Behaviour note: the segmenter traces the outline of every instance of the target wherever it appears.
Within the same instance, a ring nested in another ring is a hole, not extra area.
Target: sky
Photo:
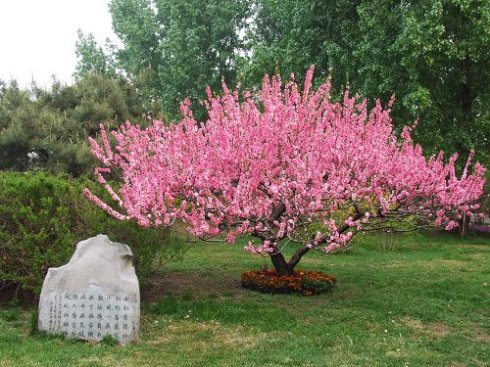
[[[75,45],[77,38],[77,30],[81,29],[85,34],[92,33],[97,41],[102,45],[107,37],[116,40],[116,36],[112,33],[111,17],[108,11],[109,0],[0,0],[0,79],[8,82],[12,79],[16,79],[21,87],[28,87],[34,79],[39,86],[47,87],[51,84],[53,74],[60,82],[71,83],[76,64]]]

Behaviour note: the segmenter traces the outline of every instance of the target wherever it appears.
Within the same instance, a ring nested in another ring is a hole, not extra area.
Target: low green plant
[[[319,279],[307,276],[303,276],[301,280],[301,287],[303,290],[303,294],[307,295],[324,293],[329,291],[333,289],[335,284],[336,279],[333,277],[331,277],[327,280],[323,279]]]
[[[76,194],[69,182],[60,178],[43,174],[32,174],[0,173],[0,282],[2,286],[11,285],[17,285],[19,289],[38,291],[43,278],[50,266],[56,265],[68,258],[77,239],[76,234],[71,230],[72,214],[75,210],[76,206],[72,199]]]
[[[67,262],[72,254],[77,242],[101,233],[108,235],[111,240],[128,244],[133,251],[135,268],[142,281],[156,266],[161,266],[164,261],[181,254],[184,248],[178,242],[169,240],[169,232],[165,229],[145,229],[130,221],[121,222],[112,218],[85,199],[82,192],[83,188],[89,186],[98,194],[104,195],[101,188],[86,178],[73,179],[40,172],[26,173],[0,172],[0,289],[5,288],[14,289],[8,294],[16,299],[19,291],[26,291],[35,294],[39,293],[45,274],[50,267],[57,267]]]
[[[396,244],[397,240],[396,235],[394,232],[390,231],[391,232],[381,232],[380,236],[380,250],[385,251],[394,251],[396,247]]]
[[[119,344],[117,339],[114,336],[110,335],[106,335],[102,338],[101,343],[104,345],[113,347]]]
[[[33,311],[32,311],[30,316],[30,320],[29,331],[30,335],[36,335],[39,333],[38,322],[39,318],[37,309]]]
[[[0,317],[9,322],[19,319],[20,315],[20,309],[17,307],[12,307],[5,310],[2,310],[0,313]]]

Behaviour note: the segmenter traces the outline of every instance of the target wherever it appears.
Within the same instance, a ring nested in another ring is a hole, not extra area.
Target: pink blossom
[[[455,221],[449,221],[445,227],[445,230],[450,231],[455,228],[459,226],[459,224]]]
[[[456,154],[445,161],[443,153],[426,158],[420,146],[414,143],[411,137],[413,127],[404,127],[400,140],[395,135],[389,109],[384,109],[379,100],[372,110],[368,110],[367,103],[345,93],[342,102],[330,101],[330,82],[323,83],[316,91],[312,87],[313,67],[308,72],[303,93],[293,81],[283,85],[279,77],[265,77],[260,93],[243,92],[243,96],[225,87],[222,94],[214,96],[208,88],[207,108],[209,119],[203,124],[195,120],[187,100],[181,105],[182,119],[178,124],[168,124],[158,121],[146,128],[126,123],[112,133],[117,145],[111,150],[105,127],[101,127],[101,145],[90,138],[93,155],[104,165],[95,171],[99,181],[121,208],[122,214],[86,190],[85,195],[97,205],[118,219],[134,218],[142,226],[162,226],[181,219],[196,236],[215,235],[225,230],[227,241],[231,243],[239,236],[251,236],[260,241],[259,245],[249,244],[245,247],[249,252],[271,254],[278,251],[278,243],[287,237],[293,237],[312,248],[324,244],[326,253],[347,245],[356,231],[363,230],[386,215],[404,215],[416,213],[449,230],[456,225],[453,218],[470,209],[476,211],[476,202],[483,192],[485,168],[477,162],[473,166],[471,155],[461,176],[456,175]],[[121,172],[120,189],[113,189],[103,177],[111,172]],[[321,226],[321,238],[306,230],[309,226]]]

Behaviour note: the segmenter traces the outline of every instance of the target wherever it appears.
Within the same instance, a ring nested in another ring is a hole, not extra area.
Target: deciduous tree
[[[236,61],[243,46],[239,33],[246,20],[249,8],[249,0],[124,0],[112,0],[110,6],[114,30],[124,45],[117,53],[118,65],[134,79],[144,75],[147,82],[145,92],[150,98],[155,97],[162,98],[165,110],[175,115],[182,100],[187,97],[191,98],[195,101],[205,97],[203,93],[206,85],[219,86],[223,77],[228,83],[235,84]]]
[[[350,90],[372,100],[379,98],[386,103],[395,92],[398,101],[393,110],[393,116],[399,121],[422,120],[413,138],[424,145],[427,152],[437,152],[440,148],[452,153],[458,151],[467,157],[471,149],[477,149],[478,157],[490,162],[490,102],[490,52],[490,6],[487,0],[445,0],[423,1],[386,0],[328,1],[306,0],[261,0],[256,2],[257,19],[252,52],[253,58],[243,69],[242,73],[252,82],[262,76],[263,72],[279,70],[284,74],[292,72],[302,74],[314,62],[323,74],[331,74],[334,91],[338,91],[348,86]]]
[[[99,45],[92,34],[85,35],[80,29],[78,32],[78,39],[75,46],[75,52],[78,59],[75,74],[76,78],[79,79],[84,77],[91,73],[102,75],[116,76],[115,60],[113,59],[115,50],[115,46],[108,40],[107,40],[105,49]]]
[[[217,236],[225,232],[228,242],[233,243],[238,236],[249,236],[248,251],[269,256],[279,274],[291,274],[303,255],[316,248],[328,252],[347,246],[356,233],[363,231],[397,229],[395,223],[412,219],[417,220],[403,230],[416,229],[423,219],[449,230],[457,226],[457,217],[462,214],[472,215],[479,206],[474,203],[482,193],[484,168],[478,163],[471,167],[471,154],[462,174],[457,176],[455,170],[456,155],[451,156],[446,164],[442,153],[426,159],[420,146],[413,143],[411,136],[412,127],[405,127],[399,140],[395,135],[389,109],[384,109],[378,101],[370,112],[365,101],[360,101],[346,93],[341,104],[330,100],[330,83],[325,83],[316,90],[311,89],[313,67],[305,78],[304,90],[301,94],[296,83],[290,82],[283,87],[279,77],[265,78],[259,96],[244,92],[242,101],[238,91],[229,91],[225,85],[223,96],[213,96],[208,88],[207,106],[209,118],[205,123],[197,123],[187,102],[182,105],[183,119],[177,124],[168,126],[158,121],[146,129],[127,123],[113,134],[117,142],[116,149],[112,150],[105,130],[101,129],[102,145],[90,138],[93,155],[105,165],[96,170],[99,182],[105,186],[123,212],[117,211],[86,190],[86,196],[118,219],[134,218],[141,226],[168,226],[176,220],[183,220],[194,235],[202,237]],[[111,172],[122,174],[122,185],[118,194],[104,179],[104,174]],[[288,242],[298,243],[299,247],[290,260],[285,259],[281,246]]]

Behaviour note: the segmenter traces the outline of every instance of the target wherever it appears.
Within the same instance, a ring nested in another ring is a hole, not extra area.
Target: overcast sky
[[[58,80],[65,82],[71,82],[76,63],[75,48],[75,43],[77,39],[77,30],[81,29],[84,33],[92,32],[99,43],[103,44],[106,38],[116,39],[111,27],[111,19],[108,9],[109,0],[0,0],[0,79],[7,81],[15,78],[22,87],[28,86],[33,78],[39,85],[46,86],[50,84],[52,75],[56,75]]]

